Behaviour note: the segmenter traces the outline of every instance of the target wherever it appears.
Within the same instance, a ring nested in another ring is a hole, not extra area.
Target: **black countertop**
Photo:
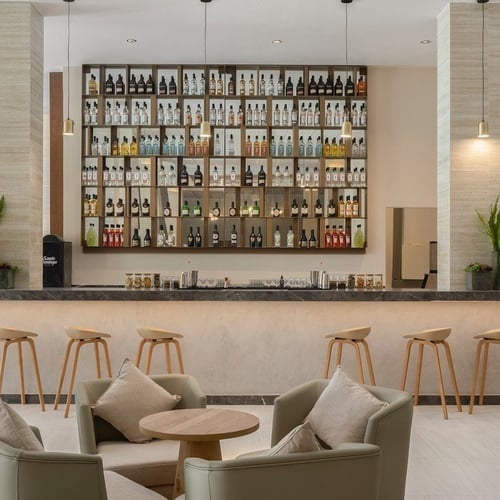
[[[256,301],[305,301],[395,302],[400,301],[418,302],[439,301],[500,301],[500,291],[444,291],[417,289],[361,290],[276,289],[257,288],[201,289],[152,290],[127,290],[123,287],[80,287],[76,286],[69,288],[46,288],[39,290],[26,290],[22,289],[0,290],[0,301],[19,300],[46,301]]]

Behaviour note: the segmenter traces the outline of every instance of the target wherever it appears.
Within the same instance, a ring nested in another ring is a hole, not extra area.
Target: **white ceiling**
[[[318,64],[343,64],[345,60],[345,5],[339,0],[214,0],[207,5],[208,20],[207,63]],[[204,4],[199,0],[76,0],[71,4],[71,66],[86,63],[203,63],[203,48]],[[436,36],[437,16],[450,0],[354,0],[348,7],[349,29],[349,63],[385,66],[436,66]],[[67,4],[61,0],[33,0],[36,7],[45,17],[45,71],[59,71],[66,61],[66,20]],[[132,45],[125,43],[127,38],[135,38],[138,42]],[[272,39],[280,39],[284,42],[279,45],[271,44]],[[477,0],[457,0],[458,2],[475,4]],[[432,42],[425,46],[419,42],[424,38]]]

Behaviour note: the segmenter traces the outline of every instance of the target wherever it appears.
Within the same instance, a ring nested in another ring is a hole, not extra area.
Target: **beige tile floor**
[[[421,406],[415,408],[409,461],[406,500],[500,500],[500,406],[476,407],[473,415],[468,415],[467,410],[459,414],[453,407],[449,407],[449,420],[443,420],[440,406]],[[79,451],[75,416],[73,410],[68,419],[63,419],[63,409],[55,412],[50,409],[43,413],[37,405],[12,405],[31,424],[40,428],[46,449],[62,451]],[[271,428],[272,406],[231,406],[227,408],[240,409],[255,414],[261,421],[260,429],[251,435],[222,441],[223,458],[230,458],[245,452],[269,447]]]

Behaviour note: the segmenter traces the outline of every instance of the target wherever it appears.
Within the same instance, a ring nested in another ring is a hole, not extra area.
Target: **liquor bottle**
[[[193,209],[193,216],[196,217],[201,217],[202,215],[202,208],[198,199],[196,202],[196,204]]]
[[[123,80],[123,78],[121,74],[119,74],[115,85],[115,92],[117,95],[121,95],[125,94],[125,86]]]
[[[283,186],[290,187],[292,187],[292,178],[288,165],[286,165],[283,174],[283,180],[282,182]]]
[[[363,75],[360,75],[360,76],[357,83],[356,90],[356,94],[359,96],[366,96],[367,94],[367,85]]]
[[[144,78],[142,74],[140,74],[140,77],[137,83],[137,94],[145,94],[146,92],[146,84]]]
[[[352,206],[352,217],[359,217],[359,203],[358,198],[355,194],[353,197]]]
[[[165,76],[162,76],[159,85],[159,94],[162,95],[166,95],[168,92],[168,88],[167,83],[165,79]]]
[[[320,110],[318,102],[315,106],[313,124],[314,122],[314,126],[319,126],[320,124]]]
[[[332,236],[330,230],[330,226],[328,225],[326,225],[324,239],[324,244],[325,248],[332,248]]]
[[[314,113],[312,107],[312,103],[309,103],[306,114],[306,125],[309,126],[313,126],[314,122]]]
[[[346,216],[345,213],[345,205],[343,197],[343,195],[339,195],[338,208],[338,216],[339,218],[343,218]]]
[[[336,213],[336,210],[335,205],[333,199],[330,199],[329,204],[327,209],[328,213],[328,217],[334,217]]]
[[[204,74],[203,72],[200,76],[200,78],[198,86],[198,94],[201,95],[205,95],[206,91],[206,83]]]
[[[326,91],[325,81],[324,83],[323,78],[320,74],[317,85],[317,94],[320,95],[325,95]]]
[[[187,246],[190,248],[194,247],[194,238],[193,229],[191,226],[189,229],[189,232],[187,236]]]
[[[359,156],[361,157],[365,157],[366,155],[366,146],[364,142],[364,138],[362,136],[359,141]]]
[[[218,78],[216,84],[216,95],[220,96],[224,95],[224,83],[221,75],[219,72]]]
[[[296,88],[296,95],[299,96],[303,96],[304,94],[304,85],[302,77],[299,77]]]
[[[89,95],[93,96],[98,95],[98,87],[96,79],[94,74],[91,74],[88,84],[88,91]]]
[[[201,156],[202,154],[202,142],[199,136],[196,137],[195,146],[195,155],[197,156]]]
[[[345,186],[345,175],[344,168],[342,167],[340,167],[339,174],[339,181],[338,181],[340,186]]]
[[[357,224],[357,228],[353,238],[352,247],[355,248],[363,248],[364,246],[365,241],[365,237],[364,233],[362,229],[362,225],[361,224]]]
[[[307,248],[308,246],[308,240],[306,235],[306,231],[307,230],[303,229],[302,230],[301,236],[299,242],[299,247],[302,248]]]
[[[359,120],[360,126],[365,127],[366,127],[367,121],[367,113],[365,105],[365,103],[362,103],[360,109],[359,116]]]
[[[118,102],[116,102],[112,112],[112,124],[115,125],[119,125],[121,121],[121,116],[120,103]]]
[[[242,75],[241,73],[240,83],[240,87],[239,92],[240,96],[244,96],[246,92],[246,84],[243,73]]]
[[[281,112],[277,103],[273,114],[273,125],[276,126],[280,126],[281,124]]]
[[[293,201],[291,207],[291,216],[294,217],[298,217],[299,213],[299,206],[295,198]]]
[[[239,109],[237,115],[237,126],[242,126],[244,121],[244,114],[241,106],[240,104]]]
[[[351,156],[354,157],[359,157],[359,146],[356,141],[356,137],[353,137],[351,143]]]
[[[340,245],[338,232],[335,224],[332,227],[332,248],[340,248]]]
[[[232,186],[240,185],[239,184],[237,181],[237,176],[236,171],[234,166],[232,166],[229,175],[229,184]]]
[[[293,96],[293,84],[291,80],[291,77],[288,77],[288,80],[285,89],[285,95],[288,96]]]
[[[290,135],[289,137],[288,135],[287,139],[285,151],[285,155],[288,156],[293,156],[293,143]]]
[[[314,155],[318,157],[322,156],[323,151],[323,147],[320,136],[318,136],[316,142],[314,153]]]
[[[231,203],[231,206],[228,211],[229,216],[232,217],[236,216],[236,210],[235,203],[233,200]]]
[[[146,232],[143,241],[143,247],[150,247],[151,245],[151,240],[150,229],[148,228],[146,228]]]
[[[169,230],[167,234],[167,246],[170,247],[175,247],[176,245],[176,238],[173,225],[169,225]]]
[[[120,146],[120,154],[124,156],[129,156],[130,154],[130,146],[128,143],[128,139],[124,135],[123,140]]]
[[[108,94],[114,94],[115,92],[115,84],[114,84],[112,74],[108,75],[108,78],[105,83],[105,93]]]
[[[233,107],[233,105],[230,105],[228,116],[228,124],[231,128],[232,127],[235,125],[235,115]]]
[[[274,234],[274,239],[273,237],[274,243],[274,247],[280,247],[281,245],[281,235],[279,227],[279,225],[277,225]]]
[[[266,92],[266,84],[264,76],[264,74],[262,74],[259,86],[259,95],[261,96],[265,96]]]
[[[274,83],[273,76],[271,73],[270,76],[267,86],[267,95],[272,96],[274,95],[275,86]]]
[[[139,235],[138,228],[135,228],[133,234],[131,241],[131,246],[134,247],[140,247],[141,245],[141,240]]]
[[[197,165],[196,169],[194,173],[194,185],[197,186],[202,186],[203,182],[203,174],[202,174],[200,165]]]
[[[274,172],[273,185],[278,187],[282,185],[282,176],[279,165],[277,165],[275,170]]]
[[[326,109],[325,118],[325,126],[329,127],[333,126],[333,113],[331,109],[331,105],[329,102]]]
[[[245,186],[252,186],[253,184],[253,173],[252,173],[250,165],[248,165],[245,174]]]
[[[335,136],[333,139],[332,137],[332,142],[330,146],[330,157],[335,157],[339,156],[338,146],[336,140]]]
[[[233,154],[234,156],[235,152],[234,138],[233,134],[230,134],[230,139],[229,137],[228,143],[227,154],[232,156]]]
[[[102,246],[105,247],[111,246],[110,244],[110,229],[108,224],[105,224],[105,225],[102,236]],[[113,241],[113,245],[112,246],[114,246],[114,238]]]
[[[354,127],[358,127],[359,125],[359,112],[358,112],[356,103],[355,102],[352,106],[351,113],[351,118],[352,126]]]
[[[234,96],[236,93],[236,86],[233,77],[231,76],[229,81],[228,84],[228,95],[230,95]]]
[[[283,136],[280,136],[278,144],[278,156],[285,156],[285,144],[283,138]]]
[[[260,215],[260,206],[259,206],[257,201],[255,199],[254,204],[249,213],[250,216],[255,217],[259,217]]]
[[[326,81],[325,88],[325,95],[330,95],[330,96],[334,94],[334,87],[333,82],[330,76],[328,76]]]
[[[197,227],[197,231],[194,237],[194,246],[198,248],[200,248],[202,245],[202,236],[200,231],[200,227]]]
[[[209,82],[209,95],[214,96],[212,95],[216,95],[216,80],[214,75],[212,72]]]
[[[275,202],[275,206],[272,210],[272,216],[275,217],[280,217],[281,213],[281,211],[278,205],[278,202]]]
[[[349,109],[346,104],[345,106],[344,104],[344,108],[342,118],[342,122],[345,122],[350,120],[350,114]]]
[[[254,96],[255,94],[255,83],[254,79],[253,74],[250,75],[249,86],[249,90],[248,95],[250,96]]]
[[[339,225],[338,233],[339,247],[340,248],[346,248],[346,236],[342,225]]]
[[[323,215],[323,208],[320,200],[318,198],[317,200],[314,209],[314,213],[315,217],[322,217]]]
[[[170,201],[169,203],[167,200],[166,205],[163,210],[163,215],[166,217],[170,217],[172,214],[172,210],[170,206]]]
[[[355,187],[360,187],[360,174],[358,171],[357,167],[356,166],[353,170],[353,179],[352,186]],[[353,201],[354,203],[354,200]]]
[[[285,102],[282,114],[282,122],[283,126],[289,126],[290,124],[290,114],[286,103]]]
[[[221,126],[225,125],[225,111],[223,107],[223,104],[221,103],[217,111],[216,120],[217,125]]]
[[[250,210],[247,201],[245,200],[243,205],[242,206],[240,211],[240,215],[243,217],[245,216],[249,216]]]
[[[361,187],[364,187],[366,184],[366,173],[364,168],[363,166],[360,170],[360,180],[359,182]]]
[[[299,156],[304,156],[305,154],[305,142],[304,144],[303,136],[300,136],[299,139]]]
[[[291,115],[291,125],[297,125],[298,121],[298,113],[296,105],[294,104],[292,108]]]
[[[304,199],[301,208],[301,216],[304,217],[308,217],[309,210],[308,209],[308,205],[306,199]]]
[[[147,198],[145,198],[143,203],[142,206],[142,216],[149,216],[150,214],[150,204]]]
[[[181,121],[180,119],[181,117],[181,111],[178,103],[177,103],[173,113],[173,124],[176,125],[180,125]]]
[[[276,156],[276,143],[274,137],[275,136],[271,136],[270,147],[270,155],[272,156]]]
[[[253,114],[253,118],[252,119],[253,125],[258,126],[261,122],[261,113],[259,109],[258,104],[256,104],[255,107]]]
[[[345,143],[343,138],[341,138],[339,139],[338,152],[338,156],[343,157],[347,156],[346,155],[346,148]]]
[[[148,135],[146,141],[145,140],[145,145],[146,155],[152,155],[153,150],[152,149],[152,139],[151,135]]]
[[[198,86],[195,73],[194,72],[190,83],[188,80],[189,90],[189,94],[193,95],[197,95],[198,93]],[[185,76],[185,81],[187,78],[187,73]]]
[[[114,204],[112,198],[109,198],[106,204],[105,209],[105,215],[108,216],[114,216],[115,213],[115,209]]]
[[[255,248],[256,246],[256,235],[254,229],[254,227],[252,226],[250,235],[249,236],[249,247],[251,248]]]
[[[256,237],[256,245],[259,249],[260,248],[263,246],[263,236],[261,231],[261,227],[259,225],[258,230]]]
[[[140,208],[139,206],[138,199],[136,198],[134,198],[131,205],[131,211],[130,209],[131,216],[139,216],[139,212]]]
[[[237,233],[235,225],[233,225],[232,228],[230,235],[230,246],[233,247],[237,247]]]
[[[341,79],[340,75],[338,75],[335,83],[334,90],[334,95],[337,96],[342,96],[343,94],[343,83]]]
[[[295,237],[292,226],[289,226],[289,228],[287,234],[287,248],[292,248],[294,247],[294,243]]]
[[[354,84],[350,75],[347,78],[347,80],[345,86],[345,95],[348,96],[354,96],[355,92],[355,88]]]
[[[308,243],[309,248],[316,248],[317,246],[317,241],[314,233],[314,229],[311,229],[310,237]]]
[[[187,200],[185,200],[184,203],[181,208],[181,216],[186,217],[188,217],[190,214],[190,208]]]
[[[310,135],[307,140],[306,149],[306,156],[313,156],[314,149],[313,146],[312,138]]]
[[[218,218],[220,216],[221,210],[220,210],[218,202],[215,202],[215,205],[213,209],[212,210],[212,216]]]
[[[217,225],[214,225],[214,228],[212,234],[212,247],[219,247],[219,238],[220,236],[218,230]]]
[[[147,104],[146,102],[143,102],[143,106],[141,107],[140,116],[140,124],[143,125],[148,125],[149,123],[149,116]]]
[[[314,77],[314,75],[312,75],[310,81],[308,89],[308,92],[310,96],[319,94],[318,93],[318,87]]]
[[[183,156],[185,153],[185,143],[183,135],[180,135],[180,136],[177,147],[177,153],[179,156]]]
[[[264,170],[264,166],[262,164],[258,173],[258,186],[261,187],[265,186],[266,184],[266,174]]]
[[[280,74],[278,79],[277,86],[277,95],[279,96],[283,96],[284,94],[284,81],[282,75]]]
[[[184,115],[184,125],[189,126],[193,125],[192,124],[192,114],[190,105],[187,105],[185,114]]]
[[[169,95],[176,95],[177,93],[177,84],[176,84],[174,76],[171,76],[171,78],[169,82],[168,91]]]
[[[149,74],[149,77],[147,81],[146,82],[146,94],[154,94],[155,92],[155,87],[153,79],[151,74]]]
[[[323,156],[326,158],[330,157],[331,150],[330,149],[329,139],[327,136],[325,139],[325,142],[322,149]]]

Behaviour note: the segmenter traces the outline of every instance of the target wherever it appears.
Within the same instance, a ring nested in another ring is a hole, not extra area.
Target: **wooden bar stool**
[[[473,414],[474,399],[475,401],[477,381],[480,368],[481,370],[479,396],[479,405],[483,405],[485,386],[488,357],[490,344],[500,344],[500,329],[492,329],[473,337],[480,340],[477,345],[474,367],[472,387],[469,408],[469,414]],[[481,364],[481,356],[482,358],[482,367]]]
[[[340,365],[342,356],[343,346],[345,344],[353,346],[355,351],[359,376],[361,383],[365,383],[363,371],[361,354],[359,346],[361,344],[364,349],[371,384],[376,386],[374,373],[368,344],[365,339],[372,329],[366,325],[365,327],[360,327],[348,329],[328,334],[324,337],[330,340],[327,347],[323,378],[328,378],[332,353],[334,346],[338,343],[336,365]]]
[[[32,357],[38,390],[39,400],[42,411],[45,411],[45,404],[36,352],[33,338],[39,335],[33,332],[20,330],[8,327],[0,327],[0,341],[3,342],[3,347],[0,371],[0,394],[2,387],[5,369],[7,350],[10,345],[17,344],[18,348],[18,366],[20,379],[21,403],[25,405],[25,386],[22,347],[22,343],[28,343]]]
[[[69,338],[66,348],[60,377],[53,410],[57,410],[61,393],[63,383],[72,347],[75,343],[76,345],[70,381],[68,389],[66,405],[64,417],[67,418],[69,412],[80,350],[83,345],[88,344],[93,344],[97,371],[97,377],[101,379],[101,371],[99,349],[100,344],[102,346],[105,356],[108,377],[112,377],[108,348],[106,338],[112,337],[109,334],[90,329],[68,326],[65,331]]]
[[[422,365],[424,346],[427,345],[431,347],[434,354],[435,363],[441,402],[444,419],[448,418],[447,408],[445,398],[442,373],[438,347],[440,344],[444,347],[446,355],[453,387],[455,399],[458,411],[462,411],[452,357],[449,345],[445,339],[451,334],[451,328],[440,328],[436,329],[429,329],[403,336],[409,339],[407,344],[400,388],[405,390],[407,376],[410,357],[411,349],[414,344],[418,345],[417,373],[415,382],[414,405],[418,404],[420,381],[422,369]]]
[[[180,345],[178,339],[183,338],[183,335],[158,328],[150,327],[138,327],[137,330],[142,339],[139,345],[136,360],[136,366],[139,367],[143,349],[147,342],[149,345],[149,350],[146,365],[145,374],[149,374],[153,350],[155,346],[163,344],[165,346],[165,350],[167,373],[172,373],[172,370],[170,354],[170,343],[174,346],[176,350],[178,365],[180,373],[184,373],[183,363]]]

